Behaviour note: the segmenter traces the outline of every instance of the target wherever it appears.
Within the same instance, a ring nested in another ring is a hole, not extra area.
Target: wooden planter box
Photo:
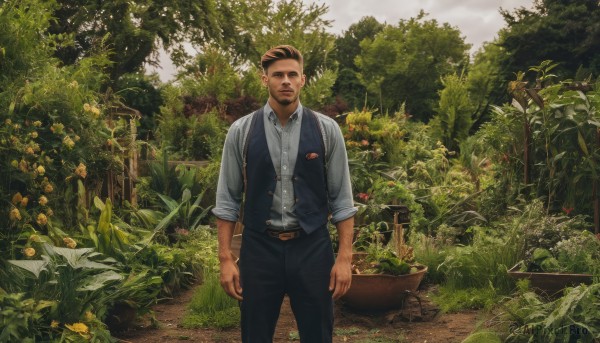
[[[371,311],[381,311],[401,308],[407,295],[407,292],[416,292],[428,268],[423,265],[417,265],[418,272],[399,276],[383,274],[353,274],[351,287],[348,291],[341,299],[346,305],[357,309]],[[361,255],[354,253],[355,257]]]
[[[559,295],[563,288],[577,286],[582,283],[588,285],[592,283],[593,276],[589,274],[550,273],[538,272],[523,272],[519,271],[519,264],[517,264],[508,271],[509,276],[518,280],[525,279],[529,279],[531,288],[537,293],[551,297]]]

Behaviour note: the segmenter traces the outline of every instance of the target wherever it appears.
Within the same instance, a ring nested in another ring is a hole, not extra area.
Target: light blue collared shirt
[[[276,173],[278,177],[270,211],[271,228],[277,230],[288,230],[298,228],[299,224],[295,209],[295,198],[292,180],[298,152],[303,111],[301,103],[290,117],[285,126],[282,127],[275,113],[267,102],[264,109],[264,129],[271,158]],[[252,115],[247,115],[234,122],[229,129],[224,146],[216,197],[216,205],[211,212],[219,218],[230,221],[237,221],[242,200],[243,182],[242,170],[243,162],[243,148],[249,129]],[[344,139],[338,124],[331,118],[319,113],[315,112],[320,122],[325,146],[325,158],[327,166],[327,180],[331,221],[335,223],[351,217],[357,212],[353,202],[347,156]]]

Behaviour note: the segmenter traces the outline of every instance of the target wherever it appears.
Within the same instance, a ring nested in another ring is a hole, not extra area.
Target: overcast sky
[[[440,23],[446,22],[460,30],[467,43],[472,44],[472,52],[476,51],[483,42],[493,40],[497,33],[505,24],[499,12],[499,8],[512,9],[520,7],[531,7],[534,0],[305,0],[305,3],[312,3],[325,4],[330,8],[324,18],[333,21],[330,31],[336,34],[340,34],[352,24],[358,22],[363,16],[373,16],[379,21],[394,25],[401,19],[408,19],[417,15],[421,9],[430,14],[428,18],[436,19]],[[157,70],[164,82],[171,79],[175,71],[169,60],[166,56],[161,59],[161,68]]]
[[[505,24],[499,12],[499,8],[512,9],[520,7],[531,7],[534,0],[312,0],[319,4],[326,4],[330,9],[324,17],[333,21],[331,32],[339,34],[361,18],[369,15],[375,17],[378,21],[396,25],[400,19],[408,19],[417,15],[421,9],[430,14],[428,18],[436,19],[440,23],[446,22],[460,30],[465,38],[466,42],[472,44],[475,51],[485,41],[491,41]]]

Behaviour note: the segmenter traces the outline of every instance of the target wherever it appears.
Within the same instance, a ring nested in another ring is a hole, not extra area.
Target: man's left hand
[[[330,278],[329,290],[333,292],[333,299],[336,300],[343,296],[347,292],[350,287],[352,278],[351,268],[351,262],[347,261],[341,261],[337,259],[331,271]]]

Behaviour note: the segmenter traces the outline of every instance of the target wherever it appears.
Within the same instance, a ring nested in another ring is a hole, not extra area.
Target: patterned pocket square
[[[310,153],[306,154],[306,159],[308,160],[312,160],[318,158],[319,156],[318,154],[313,152],[314,153]]]

